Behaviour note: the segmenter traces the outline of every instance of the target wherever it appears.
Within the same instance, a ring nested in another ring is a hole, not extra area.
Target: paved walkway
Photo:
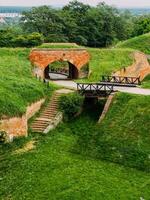
[[[150,89],[144,89],[136,87],[121,87],[115,86],[114,89],[116,91],[124,92],[133,94],[146,95],[150,95]],[[76,90],[77,88],[77,86],[75,82],[73,81],[67,81],[61,80],[63,81],[52,81],[56,84],[67,88],[74,89]]]

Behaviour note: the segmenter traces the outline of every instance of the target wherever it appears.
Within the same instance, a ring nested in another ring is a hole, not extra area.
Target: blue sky
[[[0,0],[0,6],[30,6],[47,5],[64,5],[68,3],[70,1],[68,0]],[[120,7],[150,7],[150,0],[102,0],[103,1],[104,1],[110,5],[114,5]],[[85,0],[80,0],[81,2],[90,4],[91,5],[95,5],[99,2],[101,2],[101,0]]]

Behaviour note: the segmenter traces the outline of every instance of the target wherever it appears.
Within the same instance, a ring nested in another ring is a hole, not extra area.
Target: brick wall
[[[50,64],[56,61],[67,61],[74,65],[78,71],[79,76],[80,78],[80,69],[88,63],[89,63],[90,57],[89,53],[84,49],[58,49],[54,50],[48,49],[33,49],[31,52],[29,57],[31,62],[34,67],[33,70],[33,74],[38,77],[44,78],[44,69]]]
[[[28,127],[27,123],[28,119],[29,119],[40,109],[42,104],[43,104],[45,100],[43,99],[41,99],[41,100],[35,103],[34,103],[27,107],[27,110],[25,114],[21,117],[15,117],[8,119],[4,119],[0,120],[0,131],[3,131],[7,133],[7,139],[8,141],[12,141],[14,137],[27,136],[28,132]]]

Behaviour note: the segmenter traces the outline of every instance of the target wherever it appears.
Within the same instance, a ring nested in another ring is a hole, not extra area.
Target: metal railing
[[[113,83],[115,86],[115,84],[118,85],[135,85],[133,86],[139,85],[141,84],[140,77],[131,77],[117,76],[113,76],[103,75],[100,81],[100,82],[107,83]]]
[[[114,86],[113,85],[109,85],[98,83],[77,83],[77,90],[80,94],[88,96],[107,96],[111,94],[114,90]]]

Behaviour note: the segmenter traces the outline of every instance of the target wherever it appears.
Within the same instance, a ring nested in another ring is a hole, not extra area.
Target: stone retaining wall
[[[40,109],[42,104],[43,104],[45,100],[43,99],[41,99],[41,100],[35,103],[34,103],[27,107],[27,110],[25,114],[21,117],[15,117],[7,119],[4,119],[0,120],[0,131],[2,131],[6,132],[8,141],[12,141],[14,137],[27,136],[28,132],[28,127],[27,123],[28,119],[29,119]]]

